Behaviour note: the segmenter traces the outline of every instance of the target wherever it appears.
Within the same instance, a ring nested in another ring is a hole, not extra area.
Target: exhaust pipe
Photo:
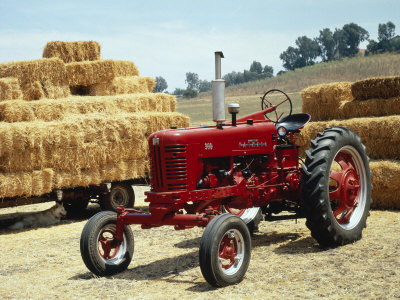
[[[215,54],[215,80],[212,81],[212,88],[213,110],[213,121],[217,122],[217,127],[220,127],[225,120],[225,81],[221,77],[221,58],[225,58],[221,51],[217,51]]]

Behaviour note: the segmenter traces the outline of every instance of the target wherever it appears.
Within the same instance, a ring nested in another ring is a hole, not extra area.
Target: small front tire
[[[81,234],[80,245],[81,255],[85,264],[90,271],[99,276],[107,276],[122,272],[127,269],[132,259],[134,250],[134,237],[131,228],[128,226],[124,226],[123,241],[119,243],[116,239],[116,227],[117,215],[115,212],[107,211],[96,213],[86,224]]]
[[[231,214],[223,214],[214,218],[207,226],[203,234],[200,245],[199,254],[199,262],[202,274],[209,284],[216,287],[221,287],[236,284],[242,281],[249,265],[251,253],[251,239],[249,230],[243,220],[236,216]]]

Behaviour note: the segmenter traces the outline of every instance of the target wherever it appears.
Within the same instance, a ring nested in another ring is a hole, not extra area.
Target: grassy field
[[[297,92],[309,86],[324,83],[340,81],[356,81],[370,77],[383,76],[389,76],[400,75],[400,54],[380,54],[382,55],[364,56],[359,56],[352,58],[346,58],[342,60],[316,64],[308,67],[297,69],[272,78],[256,81],[248,82],[243,84],[227,87],[226,92],[226,96],[255,95],[262,94],[268,90],[275,88],[281,89],[286,92]],[[198,98],[211,98],[211,93],[201,93]]]
[[[213,122],[212,109],[212,98],[194,99],[186,99],[180,98],[177,102],[177,111],[182,113],[190,117],[192,126],[203,125],[209,125],[216,124]],[[254,112],[261,111],[261,98],[264,94],[256,94],[258,95],[246,96],[230,96],[226,98],[226,106],[230,103],[239,103],[241,108],[238,118]],[[293,107],[292,109],[293,113],[301,112],[302,100],[299,92],[288,94],[292,102]],[[228,121],[231,117],[226,110],[226,117]]]
[[[362,239],[352,244],[332,249],[320,248],[306,227],[304,219],[300,219],[297,223],[293,220],[260,223],[260,232],[252,238],[252,255],[250,265],[243,282],[237,285],[219,289],[209,286],[202,277],[198,260],[198,249],[203,229],[197,228],[177,232],[167,226],[143,231],[139,226],[132,226],[135,237],[135,251],[133,259],[127,271],[108,278],[99,278],[90,273],[81,259],[79,247],[80,235],[88,217],[99,211],[98,206],[93,204],[79,218],[65,220],[54,226],[21,230],[16,232],[0,228],[0,243],[2,247],[0,254],[0,299],[227,299],[318,299],[322,298],[337,299],[392,299],[400,297],[400,261],[398,255],[400,249],[399,212],[372,211]],[[24,207],[1,209],[0,217],[18,211],[42,210],[54,204],[52,202]],[[136,189],[137,205],[146,208],[143,199],[143,192],[146,188]]]

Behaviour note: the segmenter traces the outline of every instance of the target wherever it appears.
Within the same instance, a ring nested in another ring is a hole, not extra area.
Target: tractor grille
[[[163,182],[163,169],[161,163],[161,154],[160,147],[158,146],[155,146],[151,147],[151,158],[152,156],[151,163],[151,173],[152,177],[151,178],[151,182],[154,188],[160,188],[164,185]]]
[[[166,190],[170,191],[187,189],[187,169],[186,146],[166,146],[163,154],[160,146],[153,146],[151,150],[152,159],[151,163],[152,183],[154,187],[159,190]]]
[[[183,190],[187,188],[187,165],[186,150],[186,146],[166,146],[165,149],[166,157],[165,166],[167,186],[167,190]]]

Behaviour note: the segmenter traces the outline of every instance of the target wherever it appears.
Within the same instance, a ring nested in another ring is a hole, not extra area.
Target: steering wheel
[[[265,114],[265,117],[269,120],[274,123],[278,123],[285,113],[289,116],[292,114],[292,102],[288,95],[282,91],[278,89],[272,89],[267,91],[261,99],[261,106],[262,110],[264,110],[271,107],[275,107],[275,110]]]

